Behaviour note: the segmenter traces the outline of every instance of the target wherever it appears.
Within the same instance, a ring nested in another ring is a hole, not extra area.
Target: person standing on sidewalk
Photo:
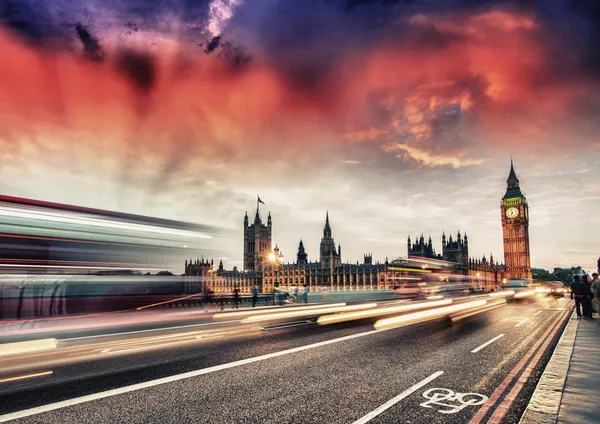
[[[594,297],[593,302],[593,312],[600,314],[600,282],[599,278],[598,273],[594,273],[592,274],[593,280],[592,278],[591,284],[592,292]]]
[[[588,275],[582,275],[581,279],[585,287],[586,292],[586,296],[583,305],[583,314],[584,318],[588,319],[592,319],[593,316],[592,311],[592,306],[593,294],[591,286],[591,282],[588,281]]]
[[[573,275],[573,281],[571,285],[571,299],[575,299],[577,319],[580,319],[587,312],[586,307],[586,300],[588,300],[587,284],[582,281],[579,275]]]

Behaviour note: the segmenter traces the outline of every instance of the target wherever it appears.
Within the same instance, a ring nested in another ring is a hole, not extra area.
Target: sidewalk
[[[574,312],[538,384],[527,408],[521,419],[520,424],[577,424],[600,423],[600,410],[597,406],[597,398],[600,385],[600,370],[598,366],[600,358],[600,319],[586,320],[577,320]]]

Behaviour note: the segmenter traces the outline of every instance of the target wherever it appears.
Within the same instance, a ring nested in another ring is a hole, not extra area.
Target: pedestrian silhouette
[[[234,303],[233,308],[238,309],[238,304],[240,299],[239,290],[237,287],[235,287],[233,293],[233,299]]]
[[[255,307],[258,299],[258,288],[255,286],[254,285],[251,291],[252,293],[252,307]]]
[[[586,282],[582,281],[579,275],[573,275],[573,282],[571,285],[571,299],[575,299],[577,319],[581,319],[583,316],[587,318],[589,297],[591,293]]]

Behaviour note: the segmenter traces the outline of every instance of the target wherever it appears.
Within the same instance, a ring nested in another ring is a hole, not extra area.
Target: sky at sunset
[[[226,267],[241,266],[243,214],[255,215],[257,193],[273,217],[273,240],[292,261],[301,237],[311,260],[318,260],[318,248],[327,209],[336,242],[341,242],[343,261],[355,262],[370,252],[376,261],[406,255],[406,236],[431,235],[441,254],[441,233],[468,232],[471,256],[503,258],[499,201],[504,193],[512,154],[521,186],[529,202],[532,267],[581,266],[592,271],[600,254],[600,55],[600,4],[593,0],[480,1],[458,0],[158,0],[0,0],[0,193],[31,198],[216,225],[238,231],[223,245]]]

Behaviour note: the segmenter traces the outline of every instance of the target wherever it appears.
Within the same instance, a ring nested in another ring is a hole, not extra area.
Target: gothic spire
[[[513,158],[511,156],[511,166],[509,174],[507,181],[510,182],[510,181],[514,181],[518,182],[519,181],[516,175],[514,168]]]
[[[330,225],[329,221],[328,210],[326,213],[326,221],[323,234],[324,234],[324,238],[331,238],[331,234],[332,234]]]
[[[511,157],[511,166],[509,174],[507,181],[507,190],[503,198],[504,199],[523,197],[522,193],[519,186],[519,180],[516,175],[514,168],[514,163]]]

